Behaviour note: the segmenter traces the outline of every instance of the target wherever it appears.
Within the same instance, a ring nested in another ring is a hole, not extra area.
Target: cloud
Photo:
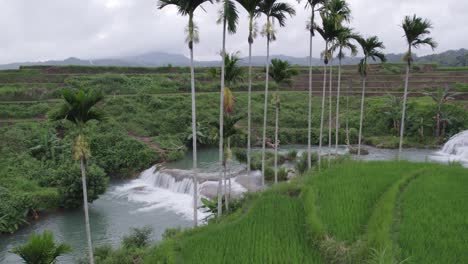
[[[187,18],[178,16],[176,8],[170,7],[161,10],[157,10],[157,0],[43,0],[39,1],[21,0],[0,0],[0,23],[2,27],[0,46],[0,63],[54,59],[62,59],[72,56],[86,58],[116,57],[143,53],[150,51],[163,51],[188,55],[184,34]],[[433,36],[439,43],[438,51],[462,48],[468,43],[465,19],[468,12],[468,2],[457,0],[447,0],[442,4],[434,0],[401,0],[387,1],[365,0],[349,0],[353,13],[353,19],[351,26],[364,35],[377,35],[385,44],[389,53],[401,53],[405,51],[405,44],[402,30],[399,26],[404,16],[415,14],[428,18],[434,23]],[[297,8],[297,16],[288,19],[286,28],[278,29],[278,39],[271,47],[271,53],[298,56],[308,56],[308,36],[305,26],[309,11],[304,10],[304,4],[299,4],[294,0],[285,0]],[[195,18],[200,30],[201,41],[195,48],[195,57],[200,60],[217,58],[221,47],[221,26],[216,24],[219,6],[206,4],[203,9],[196,12]],[[241,10],[238,34],[228,37],[227,45],[228,51],[240,51],[244,55],[248,54],[247,35],[247,14]],[[266,40],[260,37],[254,41],[253,55],[265,55]],[[325,45],[317,36],[314,40],[314,56],[318,56]],[[433,51],[424,47],[418,54],[429,54]],[[265,21],[261,17],[258,21],[260,27]]]

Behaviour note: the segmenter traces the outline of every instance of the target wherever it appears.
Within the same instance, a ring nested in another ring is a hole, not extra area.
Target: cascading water
[[[179,214],[190,220],[193,216],[193,181],[189,178],[183,178],[178,180],[167,173],[160,171],[154,166],[142,172],[138,178],[114,189],[114,194],[120,197],[127,197],[129,201],[139,203],[144,206],[139,208],[135,211],[142,212],[148,212],[160,208],[170,210]],[[202,212],[199,212],[199,219],[203,219],[207,215]]]
[[[446,143],[438,154],[447,157],[449,161],[458,161],[464,163],[468,163],[468,130],[467,130],[453,136],[447,143]]]

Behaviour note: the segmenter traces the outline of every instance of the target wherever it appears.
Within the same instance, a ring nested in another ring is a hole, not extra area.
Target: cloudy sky
[[[171,7],[159,11],[156,6],[158,0],[0,0],[0,63],[54,59],[64,59],[72,56],[87,59],[141,54],[150,51],[161,51],[189,55],[184,41],[184,29],[188,18],[178,16],[175,8]],[[468,30],[466,26],[466,16],[468,12],[468,0],[446,0],[442,3],[435,0],[349,0],[353,13],[353,19],[351,26],[364,35],[376,35],[384,41],[387,53],[402,53],[405,49],[402,29],[398,26],[405,15],[414,14],[429,18],[434,24],[433,36],[439,43],[438,53],[449,49],[467,48],[468,38]],[[288,20],[286,28],[278,29],[278,40],[271,47],[272,53],[296,56],[307,56],[308,40],[305,23],[308,12],[303,9],[303,4],[297,4],[296,0],[283,0],[294,5],[298,15]],[[196,59],[203,60],[217,59],[221,46],[221,28],[216,22],[219,5],[204,4],[206,12],[199,10],[196,14],[196,21],[199,26],[201,42],[195,48]],[[240,51],[242,55],[247,55],[247,14],[241,10],[238,34],[228,38],[228,51]],[[265,39],[259,38],[255,42],[254,55],[265,55]],[[315,51],[313,56],[318,56],[324,44],[317,37],[314,42]],[[422,49],[417,53],[421,55],[432,53],[431,49]],[[265,18],[259,18],[258,23],[263,24]]]

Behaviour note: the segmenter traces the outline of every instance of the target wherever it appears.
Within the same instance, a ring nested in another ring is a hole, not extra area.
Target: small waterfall
[[[439,153],[443,155],[448,155],[457,161],[468,161],[468,130],[467,130],[453,136],[445,145],[444,145],[442,149]]]
[[[193,195],[193,180],[189,178],[184,178],[178,181],[172,176],[164,172],[157,170],[154,166],[141,173],[140,180],[145,183],[149,186],[161,188],[169,190],[173,192],[186,194]]]

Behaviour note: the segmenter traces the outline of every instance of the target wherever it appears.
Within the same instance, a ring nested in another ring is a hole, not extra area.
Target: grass
[[[275,186],[261,193],[247,195],[242,208],[216,222],[200,227],[176,233],[155,247],[148,248],[144,263],[404,263],[468,263],[468,254],[466,250],[468,229],[468,193],[466,189],[468,182],[468,171],[461,167],[424,163],[392,162],[354,162],[347,161],[319,173],[311,172],[303,178]]]
[[[365,231],[366,225],[373,212],[374,206],[385,191],[394,183],[408,170],[417,166],[416,164],[408,163],[370,162],[372,163],[354,162],[353,163],[340,165],[330,169],[311,180],[310,188],[313,188],[316,197],[309,197],[306,199],[315,199],[316,209],[319,218],[323,224],[326,233],[341,241],[353,242],[360,238],[360,236]]]
[[[270,191],[263,194],[251,204],[246,214],[233,221],[204,227],[189,235],[180,243],[181,257],[183,263],[323,263],[317,251],[313,250],[308,243],[306,236],[304,210],[303,206],[299,198]]]
[[[467,189],[468,183],[468,171],[460,167],[448,166],[439,166],[428,171],[410,184],[402,196],[401,203],[401,222],[398,228],[399,234],[398,243],[401,249],[402,259],[408,258],[413,263],[468,263],[468,193]]]

